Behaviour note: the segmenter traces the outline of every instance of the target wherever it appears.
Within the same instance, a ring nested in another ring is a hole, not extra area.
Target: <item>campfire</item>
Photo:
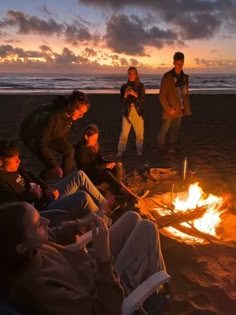
[[[226,199],[222,197],[204,193],[198,183],[191,184],[186,192],[176,193],[167,193],[160,196],[154,197],[151,200],[155,206],[153,211],[151,211],[151,215],[154,216],[158,224],[159,229],[162,229],[169,236],[185,242],[197,242],[201,243],[206,241],[211,242],[215,242],[220,241],[217,231],[221,223],[221,216],[226,209]]]

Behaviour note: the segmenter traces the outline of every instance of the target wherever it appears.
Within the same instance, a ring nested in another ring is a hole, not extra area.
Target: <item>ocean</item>
[[[126,74],[122,75],[118,74],[49,74],[26,74],[0,73],[0,94],[65,94],[70,92],[75,89],[79,89],[89,94],[100,93],[119,93],[120,86],[126,82],[127,80]],[[236,94],[236,74],[189,74],[190,78],[190,93],[195,94],[212,94],[227,93]],[[146,92],[151,94],[160,92],[159,91],[162,74],[144,74],[139,77],[146,87]]]

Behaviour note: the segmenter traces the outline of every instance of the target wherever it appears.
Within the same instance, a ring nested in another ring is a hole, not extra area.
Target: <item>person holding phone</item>
[[[140,81],[137,69],[134,67],[130,67],[128,70],[128,82],[122,86],[120,91],[121,95],[122,111],[122,125],[121,132],[118,145],[118,150],[117,157],[121,157],[125,151],[129,134],[131,128],[133,126],[136,137],[136,147],[138,156],[142,156],[143,149],[144,131],[144,118],[143,120],[144,110],[143,104],[144,100],[145,90],[143,83]]]

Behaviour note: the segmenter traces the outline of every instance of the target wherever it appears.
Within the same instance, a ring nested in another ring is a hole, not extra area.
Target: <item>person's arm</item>
[[[75,157],[76,161],[77,169],[83,170],[86,174],[90,172],[91,170],[91,161],[89,149],[85,146],[76,145],[75,148]]]
[[[54,242],[58,243],[56,244],[64,245],[64,246],[72,244],[76,242],[76,234],[77,236],[80,232],[80,226],[78,221],[76,220],[72,221],[68,221],[64,222],[59,226],[53,227],[50,232]]]
[[[141,102],[141,105],[144,101],[145,93],[145,89],[143,83],[140,82],[140,85],[138,90],[138,94],[137,98],[140,104]]]
[[[57,166],[57,162],[54,155],[49,147],[49,143],[51,134],[55,128],[60,128],[60,126],[58,126],[58,122],[59,116],[58,118],[58,113],[54,112],[52,112],[49,118],[42,127],[42,130],[39,141],[39,151],[40,157],[44,164],[50,168],[53,168]]]
[[[26,191],[22,194],[20,196],[15,192],[9,189],[9,187],[1,185],[0,190],[0,199],[1,203],[10,202],[20,201],[24,201],[30,203],[34,202],[35,201],[35,197],[30,191]]]
[[[125,85],[122,85],[120,91],[120,95],[121,103],[124,103],[122,104],[126,103],[128,95],[127,93],[127,89],[128,85],[127,84],[123,84]]]
[[[163,75],[165,76],[163,77],[161,83],[159,96],[160,102],[164,110],[168,111],[166,112],[171,112],[173,110],[173,106],[170,104],[168,99],[169,89],[171,88],[170,84],[171,84],[169,77],[167,75]]]

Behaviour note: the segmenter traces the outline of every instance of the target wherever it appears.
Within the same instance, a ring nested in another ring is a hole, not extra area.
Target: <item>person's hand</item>
[[[60,194],[58,190],[56,189],[51,188],[53,187],[48,187],[44,192],[46,196],[47,196],[53,200],[57,200],[58,199]]]
[[[59,190],[55,189],[54,190],[53,188],[52,193],[54,200],[57,200],[58,199],[60,195]]]
[[[131,95],[135,97],[136,99],[138,96],[138,95],[132,88],[129,93]]]
[[[54,177],[63,178],[63,172],[61,168],[62,167],[56,166],[50,171],[50,176]]]
[[[176,110],[172,108],[173,109],[170,109],[169,113],[170,115],[174,115],[176,112]]]
[[[93,246],[96,258],[101,262],[105,262],[109,260],[111,256],[109,240],[109,231],[101,217],[96,217],[96,222],[92,222],[91,226],[92,232],[92,236]]]
[[[106,168],[109,169],[113,169],[116,165],[116,163],[114,162],[110,162],[106,163]]]
[[[97,214],[89,214],[84,217],[80,219],[77,219],[75,220],[77,224],[78,228],[78,232],[82,233],[82,234],[86,232],[91,226],[92,221],[93,222],[97,222],[96,221]]]
[[[129,95],[130,94],[130,90],[128,89],[127,88],[124,94],[124,98],[126,99]]]
[[[38,200],[41,199],[43,193],[41,188],[40,185],[35,185],[34,188],[31,184],[31,188],[30,191]]]

